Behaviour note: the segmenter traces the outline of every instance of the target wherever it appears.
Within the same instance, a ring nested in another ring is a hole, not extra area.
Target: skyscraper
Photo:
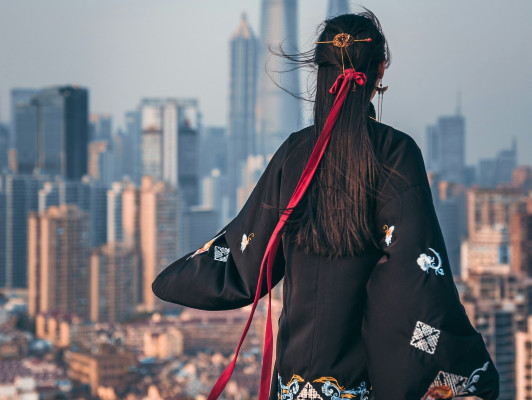
[[[243,14],[239,25],[232,37],[230,43],[230,91],[229,114],[229,140],[228,144],[229,178],[230,211],[232,215],[236,213],[236,190],[241,183],[239,179],[240,172],[248,156],[256,153],[255,120],[257,88],[258,42],[250,27],[245,14]]]
[[[495,158],[488,158],[479,160],[478,179],[478,184],[483,187],[490,188],[494,188],[499,184],[512,182],[512,175],[513,171],[517,166],[517,145],[514,138],[511,149],[505,149],[500,151]]]
[[[37,111],[37,161],[36,166],[43,173],[53,175],[59,175],[67,180],[80,180],[87,172],[88,142],[88,90],[77,86],[64,86],[44,89],[33,97]]]
[[[38,192],[42,184],[40,180],[32,177],[7,173],[0,175],[0,191],[1,195],[0,204],[0,239],[5,239],[0,245],[0,249],[4,249],[0,254],[0,288],[27,288],[27,218],[30,211],[38,210]]]
[[[36,166],[37,160],[37,109],[33,101],[33,96],[39,91],[36,89],[13,89],[11,92],[11,144],[16,148],[17,172],[24,174],[31,174]]]
[[[327,16],[327,18],[329,18],[333,17],[347,13],[349,13],[350,9],[348,2],[348,0],[329,0]]]
[[[90,318],[92,322],[120,322],[125,320],[133,313],[135,306],[134,298],[136,289],[135,284],[137,283],[135,273],[137,269],[137,254],[135,250],[120,243],[108,243],[108,244],[93,250],[91,256],[90,291]]]
[[[9,131],[6,125],[0,123],[0,172],[9,166],[8,159],[8,152],[10,145]]]
[[[453,116],[443,116],[439,118],[436,125],[428,126],[426,131],[427,143],[427,151],[425,159],[426,166],[428,171],[438,173],[441,179],[447,181],[454,183],[465,183],[466,177],[465,154],[465,119],[459,112]]]
[[[38,214],[34,212],[30,214],[28,224],[30,228],[28,250],[30,262],[28,266],[30,279],[35,280],[29,283],[30,289],[28,295],[30,301],[29,308],[33,313],[52,311],[60,311],[74,314],[85,320],[89,320],[89,285],[90,261],[89,220],[87,214],[73,205],[62,205],[58,207],[51,207],[44,213]]]
[[[148,176],[156,180],[162,180],[182,189],[188,206],[199,204],[199,138],[200,116],[196,99],[173,99],[155,98],[153,99],[143,99],[140,106],[140,121],[142,133],[142,176]]]
[[[182,253],[183,234],[182,205],[176,187],[161,181],[154,181],[148,177],[143,177],[140,193],[140,239],[143,274],[142,278],[143,292],[143,303],[146,311],[151,312],[156,308],[155,297],[152,290],[151,285],[155,278],[164,268],[177,259]]]
[[[273,154],[287,137],[298,128],[300,120],[300,101],[282,89],[278,85],[291,93],[300,94],[299,75],[297,70],[289,71],[292,67],[282,58],[271,54],[270,48],[275,51],[281,46],[286,53],[297,53],[297,33],[298,29],[297,8],[297,0],[262,0],[261,17],[261,44],[259,64],[257,111],[257,153],[267,156]]]

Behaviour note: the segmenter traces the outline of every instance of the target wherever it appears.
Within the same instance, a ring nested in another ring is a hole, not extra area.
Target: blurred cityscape
[[[230,40],[229,113],[226,126],[203,126],[201,108],[196,98],[142,98],[136,108],[125,114],[125,129],[114,129],[112,115],[89,113],[89,88],[72,85],[38,88],[12,88],[10,123],[0,125],[0,399],[91,399],[114,400],[205,399],[212,385],[228,363],[250,312],[247,308],[215,313],[188,309],[161,302],[152,295],[151,284],[157,274],[176,259],[206,242],[238,212],[276,149],[297,126],[302,104],[279,88],[262,69],[269,55],[268,44],[282,42],[286,51],[297,49],[297,0],[262,0],[260,33],[256,35],[243,14]],[[508,136],[508,148],[474,165],[465,164],[466,119],[458,103],[455,115],[440,116],[427,128],[424,155],[434,200],[459,292],[470,319],[483,337],[501,375],[501,400],[532,399],[532,192],[532,167],[517,164],[517,142]],[[253,399],[257,397],[265,315],[260,311],[245,342],[235,373],[224,393],[224,399]],[[297,93],[300,84],[297,70],[282,74],[282,86]],[[329,16],[348,12],[347,0],[329,1]],[[283,67],[281,60],[273,60],[273,71]],[[282,304],[277,297],[273,306],[278,313]]]

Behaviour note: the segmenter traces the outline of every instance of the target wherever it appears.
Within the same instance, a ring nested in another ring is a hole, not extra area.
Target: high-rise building
[[[4,251],[0,252],[0,287],[10,289],[27,288],[27,222],[28,212],[38,209],[38,192],[42,184],[39,179],[28,176],[7,173],[0,175],[0,191],[1,195],[0,206],[0,238],[4,238],[0,246]]]
[[[139,110],[142,135],[142,176],[148,176],[155,180],[161,180],[180,188],[183,192],[188,206],[195,205],[199,203],[199,131],[201,124],[197,101],[193,99],[166,99],[156,98],[142,100]]]
[[[33,314],[55,310],[74,314],[84,320],[88,320],[90,308],[89,300],[90,264],[89,219],[87,213],[72,205],[62,205],[58,207],[49,207],[45,213],[30,212],[28,224],[29,228],[29,240],[28,247],[29,261],[28,266],[30,279],[28,295],[29,302],[28,308]]]
[[[16,172],[23,174],[31,174],[35,168],[37,163],[37,109],[32,97],[38,93],[38,89],[22,89],[18,88],[11,91],[11,136],[10,143],[16,150]]]
[[[468,213],[468,239],[462,242],[461,255],[462,278],[467,280],[469,273],[487,273],[505,274],[510,272],[510,236],[509,229],[512,215],[526,210],[526,197],[518,189],[502,189],[494,190],[474,188],[467,191]]]
[[[123,155],[121,158],[121,168],[120,168],[122,175],[128,176],[135,184],[140,185],[140,181],[142,172],[141,143],[141,137],[140,118],[139,111],[130,111],[125,114],[125,119],[126,129],[123,138]]]
[[[512,175],[513,171],[517,166],[517,146],[515,138],[511,149],[501,150],[494,159],[482,159],[479,161],[478,174],[479,175],[478,182],[480,186],[487,188],[494,188],[503,183],[510,184],[512,181]]]
[[[425,159],[426,166],[428,171],[438,173],[441,179],[454,183],[465,183],[466,179],[465,150],[465,119],[459,112],[453,116],[443,116],[439,118],[436,125],[428,126],[426,131],[427,145],[427,153]]]
[[[108,243],[108,244],[93,250],[91,257],[90,290],[90,318],[92,322],[120,322],[128,319],[135,310],[135,302],[133,301],[138,283],[136,279],[138,265],[137,252],[121,243]]]
[[[65,204],[76,205],[79,209],[88,213],[90,218],[90,241],[91,247],[98,247],[107,242],[107,186],[100,181],[96,181],[89,176],[85,176],[81,181],[67,181],[57,176],[53,181],[45,182],[38,194],[38,208],[39,212],[45,212],[51,206],[57,206]]]
[[[92,113],[90,116],[90,128],[89,141],[105,141],[111,144],[112,136],[112,117],[107,114],[99,114]]]
[[[208,126],[203,128],[200,143],[200,158],[202,161],[200,164],[200,176],[202,177],[209,176],[213,169],[217,169],[223,175],[227,174],[229,158],[228,155],[228,129],[221,126]]]
[[[230,40],[230,88],[228,141],[229,183],[229,191],[232,213],[236,214],[236,192],[241,183],[239,179],[240,172],[249,155],[257,154],[255,129],[256,121],[255,115],[256,109],[259,44],[248,22],[245,14],[243,14],[240,23]]]
[[[141,249],[143,274],[142,278],[143,286],[143,303],[146,311],[153,311],[156,307],[155,296],[152,291],[151,285],[155,278],[164,268],[177,259],[182,253],[184,246],[182,201],[176,187],[161,181],[154,181],[149,177],[144,177],[140,190],[140,245]]]
[[[482,334],[488,350],[496,366],[499,373],[500,385],[500,393],[498,399],[503,400],[515,400],[515,359],[516,355],[515,350],[514,334],[515,330],[514,318],[515,308],[513,304],[509,303],[505,303],[498,306],[492,304],[480,305],[477,307],[475,328]]]
[[[510,248],[511,256],[510,260],[511,264],[511,268],[514,273],[531,278],[532,278],[532,191],[527,200],[527,208],[522,210],[515,211],[511,216],[509,233],[510,231]]]
[[[350,6],[349,8],[348,0],[329,0],[327,16],[327,18],[331,18],[340,15],[345,14],[350,12]]]
[[[256,147],[257,153],[266,156],[273,155],[278,148],[287,137],[298,128],[301,117],[300,113],[301,109],[299,100],[286,92],[300,94],[299,75],[297,70],[289,71],[292,67],[288,65],[283,58],[272,55],[271,50],[279,50],[280,45],[286,53],[297,53],[297,41],[298,23],[297,12],[298,4],[297,0],[262,0],[260,37],[261,43],[259,62],[257,111],[257,125],[258,129]]]
[[[532,315],[528,319],[527,329],[522,332],[516,332],[515,337],[516,370],[515,372],[516,400],[527,400],[532,398],[532,372],[531,374],[532,366]]]
[[[123,192],[123,188],[121,182],[114,182],[112,186],[107,193],[107,243],[117,243],[123,241],[123,206],[122,202]]]
[[[511,215],[516,212],[526,210],[527,199],[521,190],[509,188],[490,190],[491,189],[472,188],[467,191],[468,223],[468,237],[473,238],[479,231],[485,227],[504,227],[508,228],[510,221]]]
[[[79,180],[87,173],[88,143],[88,90],[77,86],[62,86],[43,89],[37,93],[32,100],[37,112],[37,158],[36,167],[40,169],[41,173],[60,176],[67,180]]]
[[[115,176],[114,171],[114,161],[115,157],[110,142],[103,140],[99,141],[94,141],[90,142],[88,147],[89,151],[88,162],[88,173],[95,181],[100,181],[107,186],[110,186],[113,181]]]
[[[9,165],[8,158],[10,143],[9,131],[6,125],[0,123],[0,173],[6,169]]]

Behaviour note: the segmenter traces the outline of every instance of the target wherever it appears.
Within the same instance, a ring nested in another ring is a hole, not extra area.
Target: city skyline
[[[154,0],[147,8],[138,0],[93,1],[90,6],[50,0],[46,11],[37,0],[29,0],[40,18],[22,12],[18,5],[8,5],[0,18],[0,36],[6,30],[5,15],[26,19],[0,45],[0,72],[0,124],[0,398],[20,400],[44,393],[74,400],[91,397],[109,400],[204,399],[235,349],[250,308],[216,312],[203,311],[165,302],[151,282],[165,269],[181,268],[179,258],[191,260],[193,276],[199,275],[201,260],[209,260],[209,275],[217,271],[226,275],[216,285],[239,273],[231,265],[237,254],[254,252],[266,237],[245,222],[242,239],[223,241],[235,225],[228,224],[243,206],[266,167],[270,155],[286,136],[282,130],[301,128],[309,118],[309,103],[299,103],[273,84],[261,63],[280,70],[287,65],[268,56],[266,42],[274,45],[287,35],[283,50],[312,47],[317,21],[353,6],[353,0],[234,0],[222,3]],[[500,400],[526,400],[532,392],[530,365],[532,342],[532,155],[525,152],[532,144],[528,126],[517,131],[530,118],[525,111],[530,91],[507,99],[509,93],[532,83],[527,69],[528,53],[510,74],[496,74],[509,62],[495,57],[485,65],[487,44],[507,59],[532,28],[504,21],[509,13],[528,8],[515,0],[497,16],[478,0],[463,3],[413,0],[399,9],[376,0],[371,9],[380,17],[392,51],[392,69],[385,74],[384,122],[411,135],[422,149],[431,197],[427,204],[437,237],[440,230],[445,243],[429,244],[438,261],[423,252],[416,261],[423,271],[438,268],[453,283],[471,323],[481,336],[500,375]],[[223,394],[228,400],[257,398],[266,309],[261,302],[234,373]],[[403,217],[383,220],[384,244],[379,251],[390,255],[405,226]],[[275,288],[272,306],[273,322],[292,299],[289,286]],[[301,69],[299,80],[288,74],[276,76],[294,91],[307,88],[307,75]],[[440,371],[433,384],[446,375],[456,377],[452,391],[468,387],[459,362],[453,373]],[[23,48],[25,23],[42,32]],[[370,290],[381,270],[377,267],[358,283]],[[203,297],[193,279],[183,293],[194,301]],[[283,164],[280,187],[289,181],[290,164]],[[264,225],[266,215],[253,212],[252,219]],[[424,230],[428,219],[412,215]],[[474,72],[471,61],[474,57],[483,68]],[[36,66],[20,61],[32,54]],[[246,273],[256,264],[246,257]],[[498,31],[487,31],[487,23],[497,24]],[[503,99],[508,105],[493,111]],[[12,127],[4,124],[11,113]],[[53,20],[57,26],[43,28]]]
[[[0,51],[5,55],[1,65],[5,73],[0,76],[0,121],[8,121],[9,91],[15,87],[47,87],[57,84],[78,83],[91,89],[90,112],[112,114],[118,126],[122,126],[125,112],[134,108],[142,97],[197,97],[204,116],[204,125],[228,125],[228,42],[242,11],[246,9],[252,30],[259,32],[260,1],[234,1],[208,8],[191,3],[170,5],[157,2],[148,8],[134,2],[125,7],[123,1],[110,4],[97,1],[90,5],[50,2],[45,5],[33,1],[34,14],[26,15],[18,3],[6,4],[0,17],[0,33],[9,39],[0,43]],[[532,121],[526,110],[531,97],[532,78],[529,74],[532,57],[525,52],[507,74],[509,60],[513,60],[532,30],[525,20],[532,10],[532,4],[516,0],[499,9],[486,7],[480,2],[439,2],[428,4],[414,0],[407,6],[390,6],[381,1],[372,2],[371,8],[380,19],[392,51],[392,65],[384,78],[390,88],[384,99],[384,122],[408,133],[424,148],[424,128],[438,115],[451,114],[456,104],[457,91],[462,93],[464,114],[467,118],[467,164],[496,155],[498,149],[510,147],[512,136],[516,137],[519,148],[532,147],[532,138],[528,127]],[[317,25],[326,17],[327,3],[309,0],[299,10],[299,45],[304,51],[312,45]],[[26,24],[41,32],[40,37],[23,35]],[[532,155],[519,151],[519,164],[531,163]],[[502,74],[503,84],[494,84],[494,79]],[[203,29],[197,21],[205,22],[211,28]],[[306,77],[301,78],[302,89],[307,87]],[[217,35],[208,35],[212,29]],[[68,37],[60,33],[69,31]]]

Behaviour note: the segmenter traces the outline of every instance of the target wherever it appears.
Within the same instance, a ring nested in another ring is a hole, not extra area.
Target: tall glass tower
[[[275,51],[281,46],[284,52],[293,53],[297,51],[297,33],[298,29],[297,10],[297,0],[262,0],[261,19],[261,46],[258,71],[257,126],[257,153],[267,156],[273,154],[286,138],[298,128],[301,117],[300,101],[279,87],[280,86],[291,93],[300,94],[299,75],[298,71],[287,71],[291,68],[284,59],[271,54],[270,48]]]
[[[232,37],[230,43],[230,92],[229,115],[229,155],[228,160],[230,207],[231,214],[236,212],[236,192],[241,180],[241,170],[246,162],[248,156],[256,153],[256,121],[255,114],[257,95],[257,80],[258,44],[257,39],[250,27],[245,14],[243,14],[239,25]]]
[[[327,18],[329,18],[348,13],[350,12],[350,9],[348,0],[329,0],[327,16]]]

